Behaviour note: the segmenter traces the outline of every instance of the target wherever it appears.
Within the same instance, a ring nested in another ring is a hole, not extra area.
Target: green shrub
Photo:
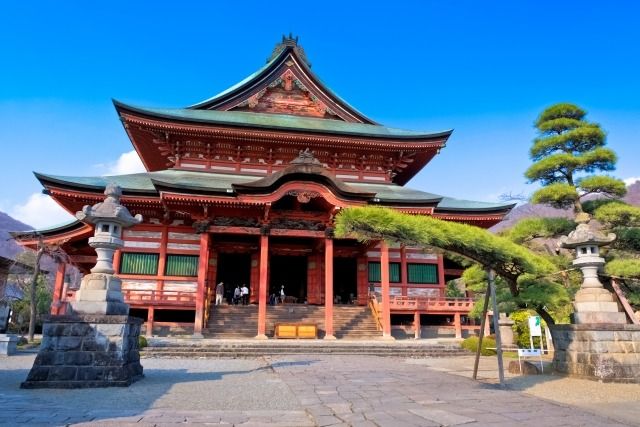
[[[484,337],[482,343],[481,351],[481,355],[488,356],[495,355],[496,342],[494,338],[490,337]],[[467,338],[461,343],[461,347],[472,352],[476,352],[478,347],[479,337],[475,336],[472,336]],[[488,349],[492,347],[494,349]]]
[[[519,310],[510,314],[510,318],[516,323],[512,326],[515,336],[516,334],[516,343],[519,348],[530,348],[531,344],[530,343],[529,330],[528,317],[537,315],[535,312],[528,310]],[[536,348],[540,348],[540,337],[533,337],[534,347]],[[545,324],[543,320],[542,327],[544,332]]]
[[[138,340],[139,349],[142,349],[148,346],[148,343],[146,337],[142,336],[140,336],[139,335]]]

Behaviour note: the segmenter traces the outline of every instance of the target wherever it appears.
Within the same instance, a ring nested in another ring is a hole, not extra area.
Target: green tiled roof
[[[405,203],[409,201],[418,201],[422,203],[429,202],[438,203],[442,197],[436,194],[421,191],[393,184],[379,184],[356,182],[348,182],[348,185],[361,190],[369,192],[376,193],[376,198],[382,201],[391,202],[395,201]]]
[[[17,239],[24,238],[32,238],[39,235],[53,235],[64,232],[73,230],[80,227],[85,225],[76,219],[70,219],[68,221],[54,225],[39,229],[34,230],[16,231],[11,231],[10,233],[13,237]]]
[[[471,201],[446,197],[443,197],[437,207],[437,211],[489,211],[504,210],[513,208],[515,204],[494,203],[488,202]]]
[[[357,123],[350,123],[337,120],[322,119],[291,115],[247,112],[241,111],[226,111],[183,109],[149,108],[137,107],[124,104],[114,100],[116,107],[149,116],[186,122],[213,124],[271,129],[275,128],[301,131],[362,136],[395,139],[407,139],[414,140],[428,138],[447,137],[451,134],[452,130],[436,132],[428,132],[405,130],[376,125]]]
[[[269,68],[275,63],[277,59],[280,55],[279,55],[268,62],[262,67],[244,79],[228,88],[209,98],[187,107],[187,108],[191,109],[195,109],[199,108],[204,105],[208,104],[215,101],[220,98],[236,90],[249,83]]]
[[[180,187],[211,192],[219,192],[231,195],[234,191],[232,184],[246,184],[262,177],[169,169],[161,171],[125,175],[94,177],[77,177],[35,174],[41,182],[57,183],[66,187],[80,188],[101,193],[108,183],[114,183],[120,186],[125,194],[145,194],[154,195],[158,193],[154,184]],[[433,203],[437,211],[454,211],[458,212],[469,211],[481,212],[506,210],[512,208],[513,204],[505,204],[460,200],[393,184],[353,182],[347,182],[348,185],[363,192],[374,193],[377,202],[390,204]]]
[[[198,109],[207,108],[207,106],[221,100],[226,96],[246,86],[246,90],[250,89],[254,81],[257,82],[261,79],[263,74],[267,77],[269,69],[278,67],[281,63],[286,61],[287,56],[291,55],[298,56],[293,46],[284,46],[281,52],[267,61],[265,65],[244,79],[210,98],[188,107],[188,109]],[[300,60],[299,62],[307,74],[318,83],[322,90],[348,109],[369,123],[376,124],[376,122],[367,117],[343,99],[332,90],[314,73],[310,69],[310,67],[305,60]]]

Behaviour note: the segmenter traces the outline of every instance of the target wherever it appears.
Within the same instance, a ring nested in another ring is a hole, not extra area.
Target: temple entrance
[[[357,299],[357,260],[354,258],[334,258],[334,303],[339,304],[347,304],[354,303]]]
[[[250,254],[222,253],[218,253],[216,283],[224,282],[225,292],[225,299],[230,303],[232,300],[234,290],[236,286],[241,286],[245,283],[249,288],[250,284],[251,258]]]
[[[288,256],[272,255],[270,258],[270,278],[269,295],[274,294],[279,295],[281,287],[284,285],[285,295],[289,297],[288,301],[302,303],[306,300],[307,294],[307,256]]]

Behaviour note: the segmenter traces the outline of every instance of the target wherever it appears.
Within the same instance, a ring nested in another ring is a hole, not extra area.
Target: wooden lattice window
[[[438,273],[438,269],[436,264],[419,264],[411,263],[407,265],[407,273],[408,283],[417,284],[439,284]]]
[[[159,254],[149,253],[136,253],[124,252],[121,257],[120,270],[121,274],[155,275],[157,274],[158,268]]]
[[[197,276],[198,272],[198,266],[199,256],[187,255],[175,255],[171,254],[167,255],[166,264],[166,270],[165,274],[168,276]]]
[[[369,282],[381,282],[381,262],[369,262],[368,267],[368,276]],[[400,272],[400,263],[393,262],[389,264],[389,273],[390,277],[389,279],[391,283],[398,283],[401,281]]]

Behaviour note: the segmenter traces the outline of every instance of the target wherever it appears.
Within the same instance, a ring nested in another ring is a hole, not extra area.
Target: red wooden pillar
[[[408,292],[407,285],[408,287],[407,274],[407,266],[406,249],[405,245],[401,245],[400,250],[400,257],[401,261],[400,272],[400,280],[402,288],[402,295],[407,297]]]
[[[331,236],[327,236],[325,239],[325,296],[325,339],[336,339],[334,335],[333,320],[333,258],[334,254],[333,247],[334,242]]]
[[[460,313],[455,313],[454,315],[454,319],[455,337],[458,338],[462,338],[461,318],[461,317]]]
[[[251,253],[250,280],[250,289],[249,302],[252,304],[258,303],[259,283],[259,253]]]
[[[358,305],[367,305],[369,300],[368,275],[368,268],[367,259],[366,255],[362,256],[357,256],[357,295]]]
[[[420,314],[417,310],[415,313],[414,311],[414,338],[416,339],[420,339],[421,337],[421,331]]]
[[[59,262],[57,268],[55,280],[52,305],[51,306],[51,314],[56,315],[61,314],[63,294],[65,274],[66,270],[66,263],[62,262]]]
[[[153,306],[149,306],[148,310],[148,314],[146,326],[146,331],[145,335],[148,337],[152,337],[153,333],[154,317],[154,308]]]
[[[437,266],[438,270],[438,278],[440,290],[440,296],[443,297],[446,295],[446,285],[445,281],[444,264],[444,258],[442,254],[438,255],[438,262]]]
[[[383,338],[388,338],[392,339],[391,333],[390,310],[390,286],[389,279],[390,281],[389,266],[389,250],[387,242],[383,240],[381,242],[381,275],[382,297],[382,314]]]
[[[117,275],[119,273],[120,269],[121,255],[122,251],[121,249],[117,249],[114,254],[113,266],[115,274]]]
[[[202,331],[204,319],[204,309],[206,286],[207,271],[209,255],[209,234],[205,232],[200,235],[200,247],[197,282],[195,319],[194,328],[194,336],[202,336]]]
[[[314,253],[308,257],[307,276],[307,300],[309,304],[322,304],[322,296],[321,283],[322,281],[318,274],[322,264],[321,255],[317,253]]]
[[[166,268],[167,249],[168,243],[168,228],[166,225],[162,227],[161,234],[161,241],[159,253],[159,258],[157,276],[165,276]],[[156,289],[161,296],[164,287],[164,280],[158,279],[156,282]]]
[[[263,229],[260,238],[259,288],[258,309],[258,330],[256,339],[267,339],[266,332],[266,310],[268,281],[268,264],[269,242],[268,229]]]

